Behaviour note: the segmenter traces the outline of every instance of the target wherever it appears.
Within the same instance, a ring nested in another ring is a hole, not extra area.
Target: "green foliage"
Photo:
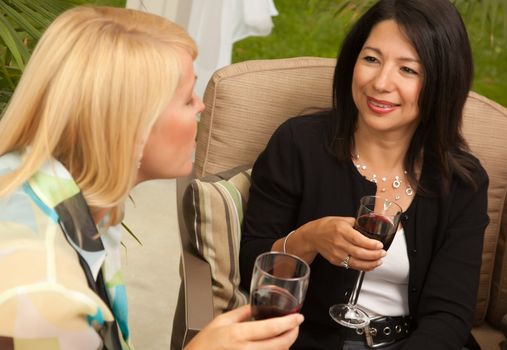
[[[274,2],[280,14],[273,18],[275,27],[270,35],[266,37],[249,37],[235,44],[233,52],[233,62],[237,62],[252,59],[274,58],[304,56],[336,57],[338,45],[342,40],[353,12],[344,12],[339,16],[335,16],[339,8],[339,2],[332,0],[279,0]]]
[[[125,6],[125,0],[94,0],[90,1],[80,0],[0,0],[0,113],[4,108],[12,94],[35,45],[45,29],[58,14],[71,7],[83,4],[90,4],[120,6]]]
[[[126,0],[89,0],[85,1],[81,1],[81,2],[95,5],[100,6],[106,6],[121,7],[125,7],[126,5]]]
[[[478,92],[496,101],[507,107],[507,2],[504,0],[453,0],[463,16],[468,30],[471,41],[475,64],[475,77],[473,89]]]
[[[480,40],[487,39],[492,46],[497,38],[506,40],[507,32],[507,2],[504,0],[454,0],[453,2],[460,11],[467,24],[473,24],[469,27],[469,31],[473,39]]]
[[[280,15],[273,18],[275,26],[270,36],[264,37],[249,37],[235,44],[233,52],[233,62],[257,59],[305,56],[336,57],[343,38],[348,31],[351,25],[376,0],[274,0]],[[474,57],[476,73],[473,89],[478,92],[502,104],[507,107],[507,2],[503,0],[453,0],[463,17],[470,35]]]

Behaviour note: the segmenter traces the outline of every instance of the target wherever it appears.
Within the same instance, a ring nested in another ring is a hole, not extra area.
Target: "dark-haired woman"
[[[460,129],[463,108],[471,84],[473,66],[467,33],[459,13],[448,0],[381,0],[363,15],[345,39],[335,68],[332,109],[316,115],[292,118],[279,127],[254,165],[250,197],[245,217],[240,258],[243,288],[248,288],[254,259],[259,253],[270,250],[283,250],[301,257],[311,264],[312,275],[303,311],[305,321],[293,349],[364,349],[373,343],[387,349],[452,349],[473,348],[474,339],[470,335],[479,280],[484,229],[488,223],[487,208],[488,177],[478,160],[470,154]],[[352,227],[361,196],[375,194],[393,200],[404,209],[402,222],[388,253],[378,241],[366,238]],[[331,305],[346,302],[359,270],[367,271],[358,302],[372,319],[373,333],[351,330],[340,326],[329,317],[328,310]]]

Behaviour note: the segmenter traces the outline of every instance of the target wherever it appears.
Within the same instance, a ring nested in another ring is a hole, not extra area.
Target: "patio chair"
[[[331,88],[335,59],[301,57],[297,58],[249,61],[231,65],[216,72],[208,84],[204,97],[205,109],[199,125],[194,175],[177,180],[178,212],[182,246],[181,275],[182,281],[173,328],[172,349],[179,349],[185,344],[218,314],[248,301],[246,292],[239,290],[238,250],[242,209],[247,203],[249,180],[249,168],[265,146],[275,128],[289,117],[307,112],[315,108],[325,108],[331,106]],[[507,313],[507,210],[506,204],[507,181],[507,109],[476,93],[470,92],[465,111],[463,130],[472,150],[481,161],[490,176],[489,201],[488,211],[491,220],[485,237],[480,289],[477,300],[475,336],[484,349],[499,349],[499,344],[504,338],[500,330],[502,317]]]

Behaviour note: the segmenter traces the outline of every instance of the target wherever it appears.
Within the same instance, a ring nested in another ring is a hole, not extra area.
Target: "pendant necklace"
[[[403,173],[404,177],[396,175],[396,176],[390,178],[386,176],[379,176],[375,173],[372,173],[370,177],[367,176],[368,168],[364,163],[360,162],[360,158],[358,154],[353,156],[353,162],[358,171],[369,181],[375,183],[379,188],[381,192],[386,192],[386,186],[391,185],[391,186],[395,192],[394,200],[396,201],[400,200],[401,196],[398,192],[403,182],[405,182],[404,178],[407,174],[406,169]],[[404,192],[408,197],[412,196],[414,192],[407,180]]]

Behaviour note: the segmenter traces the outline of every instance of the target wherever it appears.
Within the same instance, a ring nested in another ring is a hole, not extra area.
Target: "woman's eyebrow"
[[[412,57],[407,57],[401,56],[403,57],[398,57],[397,60],[402,61],[406,61],[411,62],[420,63],[420,60]],[[365,49],[371,50],[382,56],[382,52],[380,49],[373,47],[369,46],[365,46],[364,48],[363,46],[363,50],[367,50]]]

